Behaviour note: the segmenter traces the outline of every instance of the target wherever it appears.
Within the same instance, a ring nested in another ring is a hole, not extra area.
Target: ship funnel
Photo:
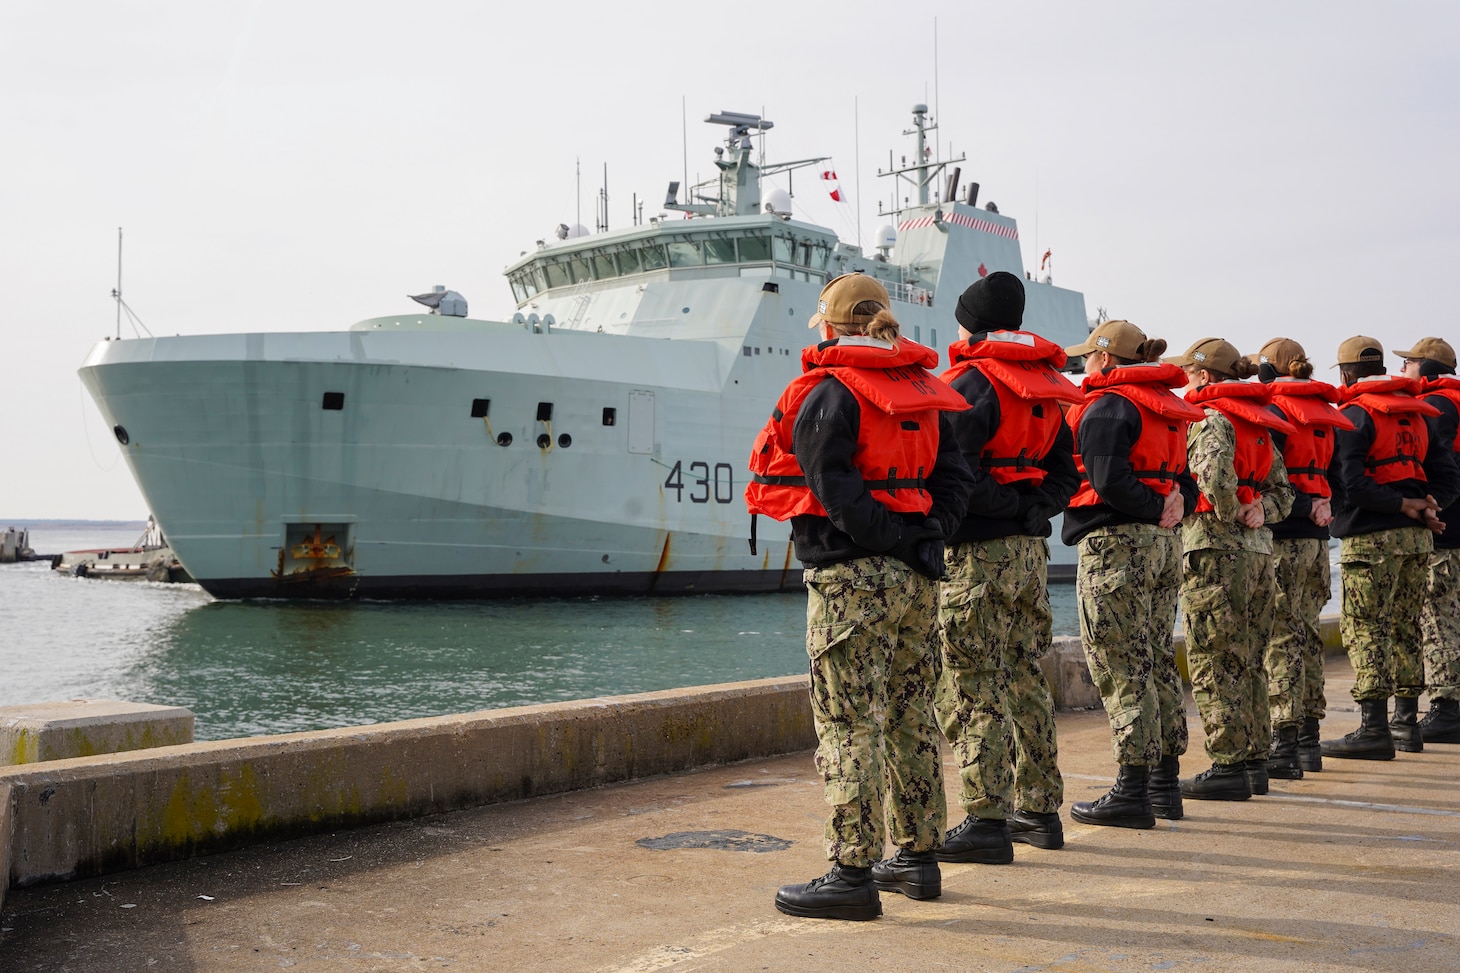
[[[972,207],[976,206],[980,185],[976,182],[971,182],[967,188],[966,202],[968,206]]]
[[[954,167],[946,182],[946,188],[943,197],[944,200],[951,201],[955,199],[958,182],[961,172],[960,167]]]

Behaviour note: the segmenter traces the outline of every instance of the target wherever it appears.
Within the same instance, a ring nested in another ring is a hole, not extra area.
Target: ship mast
[[[916,203],[898,206],[895,198],[891,209],[885,211],[879,201],[879,216],[897,216],[912,208],[925,206],[934,201],[929,199],[929,187],[942,173],[946,166],[967,160],[965,153],[946,160],[932,160],[927,135],[937,129],[937,123],[928,117],[928,107],[924,104],[917,104],[912,107],[913,119],[913,128],[906,130],[902,134],[916,136],[916,155],[912,165],[908,165],[904,156],[902,166],[893,166],[890,161],[888,170],[878,169],[878,176],[893,176],[912,185],[915,191]],[[957,187],[950,187],[949,200],[954,194]]]

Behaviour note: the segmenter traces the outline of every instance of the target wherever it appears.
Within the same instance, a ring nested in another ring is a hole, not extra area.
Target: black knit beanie
[[[1018,329],[1022,326],[1025,303],[1025,293],[1022,281],[1013,273],[996,271],[976,281],[967,288],[959,298],[954,313],[959,324],[971,333]]]

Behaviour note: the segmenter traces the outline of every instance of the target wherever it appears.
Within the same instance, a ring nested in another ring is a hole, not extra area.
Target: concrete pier
[[[578,970],[618,973],[659,971],[836,970],[1394,971],[1454,971],[1460,954],[1460,790],[1460,747],[1433,746],[1390,762],[1335,761],[1298,782],[1273,781],[1271,794],[1240,803],[1188,802],[1186,818],[1143,832],[1084,826],[1068,819],[1068,802],[1091,799],[1109,787],[1114,768],[1104,714],[1061,711],[1058,726],[1066,788],[1066,848],[1051,852],[1017,845],[1014,865],[944,865],[944,896],[923,903],[884,893],[884,917],[868,924],[795,919],[773,911],[775,887],[823,873],[821,788],[809,751],[307,837],[64,883],[12,889],[0,914],[0,966],[7,970]],[[1346,662],[1329,664],[1327,736],[1357,725]],[[1199,721],[1193,709],[1186,775],[1205,767]],[[953,823],[959,820],[957,775],[945,760]]]

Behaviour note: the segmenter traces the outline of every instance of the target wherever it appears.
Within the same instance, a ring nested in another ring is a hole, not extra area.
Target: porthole
[[[121,424],[115,426],[113,431],[116,439],[123,446],[128,445],[129,441],[129,435],[127,431]]]
[[[537,437],[536,443],[539,448],[545,450],[551,447],[552,443],[551,437],[544,433]]]
[[[497,436],[496,441],[498,445],[503,447],[510,446],[513,441],[512,435],[508,432],[502,432]]]
[[[558,438],[558,445],[563,448],[571,447],[572,440],[571,436],[565,433],[560,435]]]
[[[687,306],[682,308],[682,313],[686,314],[690,313],[690,308]]]

